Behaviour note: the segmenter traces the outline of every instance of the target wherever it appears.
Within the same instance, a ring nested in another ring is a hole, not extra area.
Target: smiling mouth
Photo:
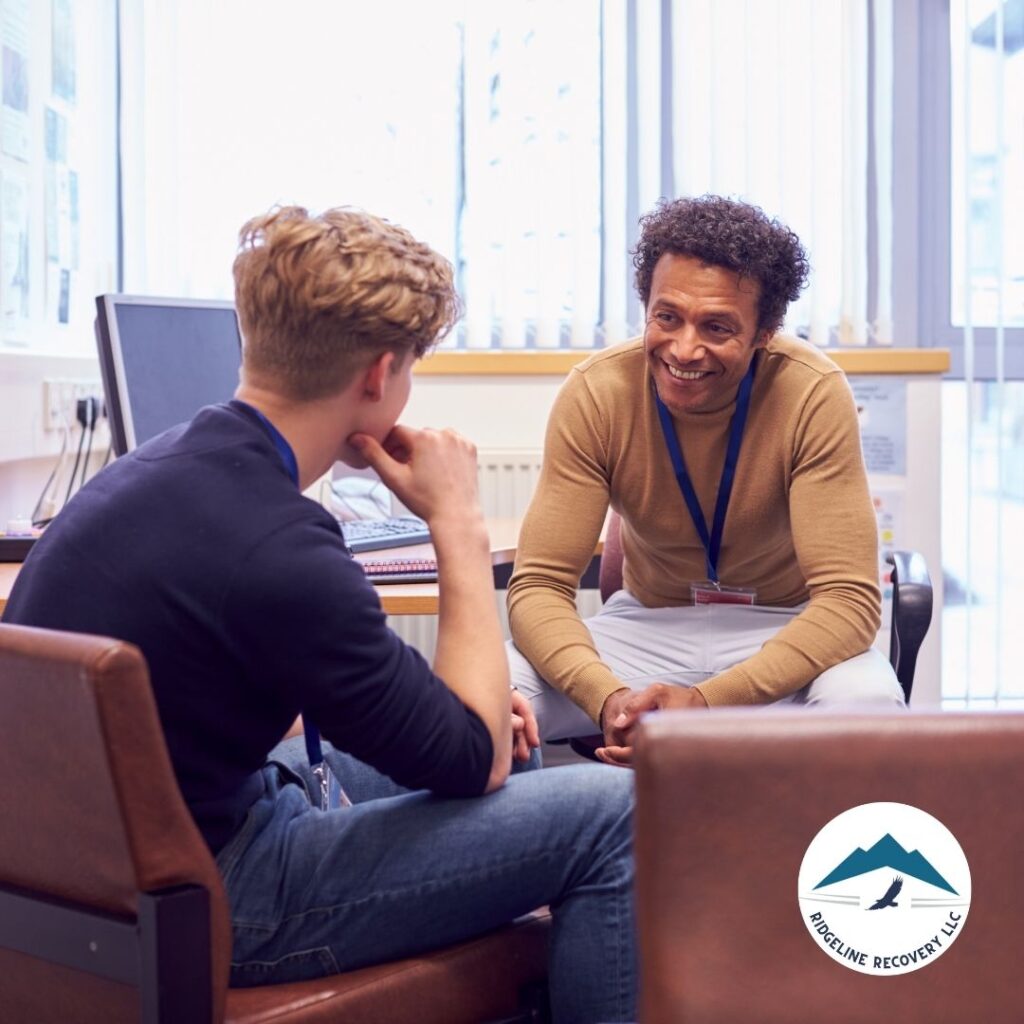
[[[671,376],[676,380],[687,381],[697,381],[711,375],[711,371],[703,370],[683,370],[662,361]]]

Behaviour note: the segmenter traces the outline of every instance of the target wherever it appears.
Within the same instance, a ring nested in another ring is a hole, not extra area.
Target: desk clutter
[[[12,520],[7,523],[6,530],[0,530],[0,562],[23,562],[37,539],[42,533],[42,528],[34,527],[29,520]]]
[[[419,558],[394,558],[390,559],[358,559],[369,581],[375,584],[425,583],[437,581],[437,563],[435,559]]]

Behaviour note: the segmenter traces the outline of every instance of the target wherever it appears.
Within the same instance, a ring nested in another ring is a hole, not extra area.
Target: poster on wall
[[[29,113],[29,68],[28,59],[29,37],[29,0],[5,0],[0,9],[0,46],[2,50],[2,112],[0,116],[0,147],[6,155],[25,161],[29,161],[30,134]]]
[[[70,169],[68,173],[69,195],[70,239],[70,266],[72,270],[80,270],[80,256],[81,252],[80,239],[80,226],[79,193],[78,186],[79,180],[77,172]]]
[[[2,201],[2,218],[0,222],[0,320],[4,342],[8,345],[22,345],[27,344],[16,336],[27,326],[30,310],[29,253],[29,187],[26,175],[6,170],[0,177],[0,197]]]
[[[72,104],[76,102],[76,78],[75,45],[72,0],[53,0],[52,13],[52,91],[55,96]]]
[[[68,119],[51,107],[45,109],[45,161],[44,182],[45,246],[47,270],[46,285],[46,300],[47,318],[60,323],[68,323],[71,282],[71,269],[77,265],[78,191],[77,175],[68,168],[69,138]]]
[[[868,472],[901,476],[906,474],[906,379],[896,378],[851,377],[850,382],[856,404],[861,433],[863,454]]]

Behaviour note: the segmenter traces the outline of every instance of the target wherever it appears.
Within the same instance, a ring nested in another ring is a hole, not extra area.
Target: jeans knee
[[[634,775],[632,771],[605,765],[590,764],[570,767],[576,776],[571,787],[572,797],[571,804],[577,809],[582,821],[592,829],[595,835],[618,841],[623,840],[632,841],[632,819],[634,804]]]

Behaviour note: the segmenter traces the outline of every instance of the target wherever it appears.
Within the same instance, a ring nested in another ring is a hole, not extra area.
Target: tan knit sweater
[[[802,687],[826,669],[868,649],[881,623],[876,522],[868,490],[852,393],[841,370],[820,351],[795,339],[777,335],[759,355],[750,409],[725,526],[718,570],[722,585],[756,587],[758,604],[807,607],[753,656],[698,686],[711,706],[771,702]],[[597,722],[605,698],[623,685],[601,660],[575,608],[576,585],[595,548],[609,504],[623,516],[624,585],[644,606],[657,607],[691,603],[689,583],[706,578],[704,551],[678,487],[660,428],[641,340],[634,340],[596,354],[571,371],[558,395],[548,424],[542,475],[521,530],[508,603],[513,640],[546,681],[567,694]],[[686,465],[710,527],[734,404],[720,410],[676,417],[676,427]]]

